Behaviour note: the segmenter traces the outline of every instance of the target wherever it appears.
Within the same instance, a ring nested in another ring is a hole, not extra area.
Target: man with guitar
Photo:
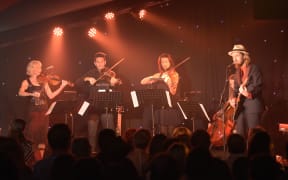
[[[262,75],[259,69],[256,65],[251,63],[251,60],[248,52],[244,46],[240,44],[235,44],[232,50],[228,52],[228,55],[232,57],[233,63],[236,69],[236,77],[234,89],[232,97],[229,101],[232,107],[235,107],[235,111],[234,118],[236,125],[235,129],[237,133],[247,137],[251,129],[254,128],[260,124],[260,120],[263,112],[264,111],[264,107],[262,95],[262,90],[263,82]]]

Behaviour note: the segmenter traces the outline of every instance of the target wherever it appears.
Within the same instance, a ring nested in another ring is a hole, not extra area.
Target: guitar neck
[[[116,134],[119,136],[121,136],[122,130],[121,128],[122,124],[122,116],[121,111],[122,113],[122,107],[118,107],[117,110],[117,119]]]

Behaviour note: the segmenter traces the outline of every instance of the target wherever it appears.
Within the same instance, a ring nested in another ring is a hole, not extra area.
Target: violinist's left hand
[[[69,82],[65,80],[62,80],[61,86],[65,87],[66,86],[67,86]]]

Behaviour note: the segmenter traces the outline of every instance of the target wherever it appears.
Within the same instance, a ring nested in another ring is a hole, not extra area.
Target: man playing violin
[[[40,144],[46,144],[47,140],[47,134],[49,125],[49,121],[48,116],[45,115],[48,109],[48,99],[52,99],[59,95],[66,86],[68,82],[64,80],[61,81],[61,85],[55,90],[51,90],[51,89],[47,81],[41,81],[41,78],[40,78],[42,70],[42,65],[41,61],[37,60],[33,60],[28,63],[27,68],[27,73],[28,77],[24,80],[22,82],[18,92],[19,96],[28,97],[29,99],[29,122],[26,124],[28,125],[26,135],[33,143],[36,147]]]
[[[107,55],[102,52],[97,52],[94,56],[94,60],[93,65],[94,63],[95,68],[90,70],[83,75],[75,81],[75,85],[78,90],[83,94],[85,99],[91,98],[91,92],[96,89],[97,90],[110,90],[118,85],[122,83],[120,79],[116,78],[116,73],[110,69],[106,67]],[[103,110],[98,108],[99,107],[94,107],[94,110],[89,112],[88,119],[88,134],[90,143],[92,146],[93,150],[95,150],[96,144],[96,135],[100,124],[103,128],[110,128],[115,129],[115,124],[113,119],[113,115],[111,113],[105,114],[109,117],[104,117]],[[109,127],[104,126],[108,124],[106,122],[109,118]],[[101,119],[101,124],[99,122]]]
[[[93,86],[99,83],[108,83],[109,86],[112,87],[116,85],[121,83],[121,81],[120,80],[116,78],[116,74],[114,71],[110,70],[106,67],[106,54],[102,52],[97,52],[94,56],[94,62],[95,68],[89,71],[82,76],[78,79],[76,81],[76,86],[80,87],[87,86]],[[98,78],[101,77],[100,79]]]

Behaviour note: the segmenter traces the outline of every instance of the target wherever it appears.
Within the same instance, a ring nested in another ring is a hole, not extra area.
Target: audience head
[[[178,180],[181,175],[179,167],[177,166],[178,164],[176,160],[170,155],[166,153],[160,153],[153,157],[150,164],[150,165],[148,169],[150,172],[150,180],[173,180]]]
[[[271,141],[270,137],[268,133],[264,131],[260,131],[251,136],[251,137],[250,141],[248,145],[248,156],[251,157],[257,155],[271,155]]]
[[[208,150],[210,146],[210,135],[206,132],[208,131],[200,129],[198,130],[197,130],[192,134],[191,139],[191,145],[192,149],[197,148],[199,148]]]
[[[237,154],[244,153],[245,153],[246,147],[246,143],[244,137],[239,134],[232,134],[228,137],[227,144],[229,153]]]
[[[151,135],[149,130],[145,129],[138,129],[135,133],[133,138],[134,146],[137,148],[144,149],[142,150],[146,149],[151,139]]]
[[[127,143],[132,146],[133,142],[133,138],[135,133],[137,130],[136,128],[130,128],[126,130],[124,135],[124,139],[126,142]]]
[[[71,142],[71,132],[68,126],[65,124],[59,123],[61,124],[56,124],[51,127],[48,132],[48,142],[52,150],[53,151],[58,150],[62,150],[66,151],[70,148]]]
[[[72,148],[72,154],[76,156],[77,158],[81,158],[88,157],[91,155],[91,146],[89,142],[88,138],[84,137],[80,137],[76,138],[72,141],[72,145],[71,150]]]
[[[166,139],[167,141],[167,136],[163,134],[156,134],[156,135],[152,137],[149,148],[149,153],[152,158],[155,154],[156,154],[160,152],[164,152],[165,150],[164,146]]]

